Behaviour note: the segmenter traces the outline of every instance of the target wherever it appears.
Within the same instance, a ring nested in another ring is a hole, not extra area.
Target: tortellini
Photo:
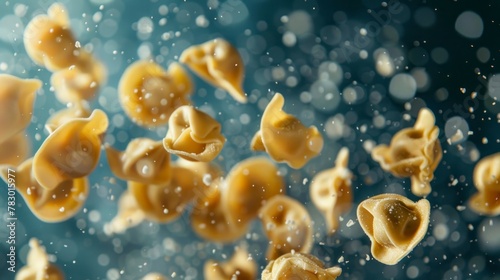
[[[323,147],[323,139],[317,128],[314,126],[307,128],[295,117],[286,113],[282,110],[284,103],[284,98],[281,94],[277,93],[268,104],[261,118],[260,130],[255,135],[252,140],[251,149],[257,151],[266,151],[272,159],[278,162],[285,162],[291,167],[297,169],[302,167],[312,158],[317,156],[321,151]]]
[[[325,268],[323,263],[313,255],[301,253],[287,253],[274,260],[270,261],[262,273],[262,280],[298,279],[317,280],[334,280],[341,275],[342,269],[338,267]]]
[[[224,262],[220,262],[213,260],[209,260],[205,262],[204,267],[204,278],[212,280],[252,280],[256,279],[257,271],[257,265],[253,259],[249,255],[246,249],[238,247],[232,257],[228,261]]]
[[[430,204],[428,200],[422,199],[416,203],[403,196],[396,194],[382,194],[367,199],[360,203],[357,209],[357,215],[360,225],[371,241],[371,252],[374,258],[382,263],[389,265],[396,264],[413,250],[423,238],[427,232],[430,216]]]
[[[412,193],[418,196],[427,196],[431,191],[430,181],[434,178],[434,172],[438,165],[442,157],[442,149],[438,137],[439,133],[439,129],[435,124],[435,118],[433,112],[426,108],[422,108],[419,113],[413,128],[407,128],[400,131],[394,135],[389,146],[385,145],[379,145],[372,150],[372,156],[375,161],[379,162],[384,170],[391,172],[394,176],[401,177],[411,177],[411,187]]]
[[[16,189],[23,198],[34,215],[42,221],[54,223],[64,221],[72,217],[79,211],[86,201],[88,194],[89,184],[86,177],[71,179],[63,181],[52,189],[46,189],[42,187],[33,175],[33,159],[31,158],[23,162],[17,169],[13,168],[16,172]],[[1,175],[6,182],[8,178],[7,167],[1,169]]]
[[[128,181],[128,189],[135,199],[139,207],[145,214],[147,219],[154,221],[166,223],[178,218],[183,212],[188,203],[193,200],[198,189],[204,186],[201,177],[198,176],[189,169],[173,165],[172,167],[172,178],[167,182],[159,184],[146,184],[132,181]]]
[[[52,71],[60,70],[77,64],[79,60],[80,49],[77,45],[69,25],[69,18],[65,7],[59,3],[55,3],[49,7],[47,14],[42,14],[35,17],[29,22],[25,29],[24,36],[24,45],[27,53],[34,62]]]
[[[336,159],[334,168],[325,170],[317,174],[313,179],[310,188],[310,196],[312,201],[318,210],[325,216],[327,228],[327,232],[330,234],[334,233],[338,228],[339,224],[339,215],[351,209],[353,198],[351,187],[352,172],[348,168],[349,150],[346,148],[342,148],[339,152]]]
[[[170,181],[172,174],[170,162],[170,154],[165,150],[161,141],[157,141],[147,138],[136,138],[129,143],[125,151],[121,152],[109,146],[106,146],[106,152],[109,165],[113,173],[118,177],[122,179],[147,184],[164,184]]]
[[[5,141],[0,143],[0,165],[8,165],[17,166],[23,162],[29,155],[31,150],[30,142],[26,133],[25,132],[21,132],[11,137]]]
[[[248,224],[238,223],[233,223],[224,207],[224,205],[221,199],[221,191],[222,179],[214,179],[208,188],[203,188],[201,193],[197,195],[190,218],[192,228],[196,234],[205,239],[217,242],[231,242],[241,237],[247,232]]]
[[[470,198],[469,203],[472,210],[480,214],[495,216],[500,214],[500,153],[496,153],[481,159],[475,166],[473,176],[474,184],[478,192]]]
[[[73,119],[78,118],[88,118],[91,113],[88,103],[84,101],[73,103],[68,104],[68,107],[64,109],[58,111],[52,115],[50,117],[47,121],[45,125],[46,130],[51,133],[63,124]]]
[[[0,143],[4,142],[25,129],[29,124],[31,120],[36,93],[37,90],[42,86],[42,82],[37,79],[21,79],[11,75],[5,74],[0,74]]]
[[[177,63],[172,63],[166,71],[159,65],[153,62],[147,61],[139,61],[130,65],[123,74],[120,80],[118,89],[120,102],[124,111],[134,123],[146,127],[155,127],[165,125],[168,121],[173,111],[181,106],[190,104],[189,97],[193,91],[193,85],[189,76],[183,68]]]
[[[207,162],[213,160],[221,151],[226,140],[221,133],[221,124],[205,113],[188,105],[180,107],[173,112],[169,120],[169,128],[165,138],[163,140],[164,147],[169,152],[187,160]]]
[[[87,118],[76,118],[65,123],[59,127],[48,136],[34,156],[33,163],[33,173],[36,180],[42,187],[48,190],[52,190],[58,186],[63,182],[68,180],[87,176],[93,171],[97,164],[100,156],[101,148],[101,137],[105,132],[108,126],[108,119],[106,115],[103,111],[97,109]]]
[[[29,250],[27,258],[27,264],[18,271],[15,278],[17,280],[37,280],[41,279],[54,280],[64,280],[65,278],[63,272],[55,265],[49,262],[48,256],[46,252],[44,247],[41,246],[36,238],[32,238],[29,243],[30,250]]]
[[[69,23],[69,18],[65,7],[59,3],[55,3],[49,7],[47,14],[38,15],[31,20],[26,27],[24,34],[24,43],[27,53],[34,62],[54,72],[51,78],[51,82],[53,86],[58,100],[64,103],[93,99],[101,84],[103,84],[106,76],[106,70],[103,64],[92,56],[92,54],[80,47],[80,43],[75,39],[71,31]]]
[[[233,98],[242,103],[246,103],[247,99],[242,86],[244,78],[245,72],[243,61],[236,48],[222,38],[218,38],[199,45],[192,46],[182,52],[179,61],[185,64],[194,72],[208,82],[227,91]]]
[[[267,201],[267,203],[259,210],[259,216],[266,235],[270,242],[266,255],[266,260],[274,260],[280,256],[293,251],[298,252],[307,253],[311,250],[313,241],[313,235],[312,222],[309,214],[306,209],[301,203],[294,199],[283,195],[276,195]]]
[[[115,217],[108,223],[104,225],[104,231],[106,235],[120,234],[124,233],[128,229],[136,226],[146,219],[146,215],[140,208],[135,198],[129,190],[125,190],[121,195],[118,202],[118,211]]]
[[[231,169],[224,182],[224,188],[222,192],[222,202],[232,223],[241,223],[246,224],[256,217],[261,206],[265,204],[267,200],[274,196],[285,192],[284,185],[284,180],[279,174],[277,167],[270,161],[263,157],[255,157],[241,161]]]

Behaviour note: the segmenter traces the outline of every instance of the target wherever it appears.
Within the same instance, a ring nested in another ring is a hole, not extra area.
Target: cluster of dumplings
[[[0,176],[7,182],[7,169],[16,170],[17,190],[36,217],[45,222],[61,222],[74,216],[85,203],[89,190],[89,176],[97,166],[103,145],[109,166],[114,176],[128,183],[118,202],[118,214],[103,228],[107,235],[120,234],[146,220],[166,224],[180,217],[188,209],[192,229],[199,236],[208,241],[224,243],[233,242],[245,235],[252,221],[259,219],[269,244],[266,254],[267,265],[261,276],[264,280],[287,279],[335,279],[342,273],[339,267],[325,268],[323,263],[310,253],[313,246],[313,222],[304,204],[285,194],[285,181],[275,163],[284,163],[297,170],[322,153],[324,142],[321,132],[314,126],[307,127],[296,117],[283,111],[285,100],[283,95],[276,93],[263,112],[259,128],[251,142],[249,149],[266,153],[270,157],[254,156],[238,162],[226,175],[214,162],[226,143],[219,121],[195,107],[189,98],[194,91],[194,83],[183,65],[209,83],[228,92],[237,102],[244,103],[248,100],[243,89],[244,65],[237,49],[224,39],[219,38],[185,49],[177,63],[171,63],[166,70],[153,61],[143,60],[132,63],[123,73],[118,86],[118,98],[126,115],[136,124],[147,129],[169,125],[164,139],[134,138],[122,152],[103,142],[109,123],[106,113],[98,109],[91,110],[88,102],[95,97],[105,78],[105,66],[82,47],[71,32],[66,8],[56,2],[47,12],[32,19],[25,29],[24,42],[27,53],[35,63],[53,72],[51,82],[58,100],[67,104],[67,108],[54,113],[46,122],[47,137],[33,156],[25,130],[30,123],[37,90],[41,89],[42,81],[35,79],[22,79],[9,75],[0,74]],[[431,204],[424,198],[415,202],[401,195],[385,193],[363,200],[356,209],[359,224],[371,241],[371,253],[376,260],[388,265],[396,264],[413,250],[427,233]],[[386,171],[400,178],[411,177],[411,190],[414,195],[425,198],[431,191],[430,183],[443,154],[434,115],[428,108],[422,108],[413,127],[403,129],[394,135],[389,145],[379,145],[372,150],[372,158]],[[353,173],[349,169],[349,149],[341,148],[337,156],[334,167],[319,172],[314,176],[309,189],[312,203],[325,218],[326,234],[333,234],[338,230],[340,217],[351,209],[354,201],[352,186]],[[481,159],[474,171],[474,183],[478,191],[469,201],[471,208],[479,214],[500,215],[500,153]],[[256,279],[257,265],[244,246],[236,249],[233,256],[225,262],[210,260],[204,264],[205,279]],[[47,255],[36,239],[31,239],[27,265],[17,273],[16,279],[64,279],[62,271],[49,262]],[[158,272],[145,275],[144,280],[169,279]]]

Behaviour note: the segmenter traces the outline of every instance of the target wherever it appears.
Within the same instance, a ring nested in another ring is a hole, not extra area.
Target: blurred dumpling
[[[500,214],[500,153],[497,153],[490,155],[483,158],[475,165],[473,176],[474,184],[478,192],[470,198],[469,203],[472,210],[479,214],[495,216]]]
[[[42,82],[37,79],[21,79],[11,75],[5,74],[0,74],[0,143],[7,141],[7,140],[28,127],[32,117],[36,91],[41,88]]]
[[[309,214],[304,206],[299,202],[293,198],[282,195],[276,195],[267,201],[267,203],[259,210],[259,216],[266,235],[270,242],[266,255],[266,260],[273,260],[287,253],[296,252],[309,253],[312,247],[313,241],[313,235],[312,222]]]
[[[435,118],[433,112],[426,108],[422,108],[419,113],[413,128],[406,128],[396,133],[393,137],[389,146],[385,145],[379,145],[372,150],[372,156],[374,160],[380,163],[383,169],[390,172],[395,176],[403,178],[406,177],[411,177],[411,189],[413,194],[419,196],[427,196],[431,191],[430,181],[434,178],[434,172],[438,165],[442,157],[442,149],[438,138],[439,134],[439,129],[435,124]]]
[[[6,140],[6,141],[0,143],[0,165],[8,165],[17,166],[23,162],[29,155],[31,151],[31,144],[27,135],[26,132],[22,131]]]
[[[15,170],[16,178],[16,189],[23,198],[33,214],[42,221],[53,223],[64,221],[74,216],[83,206],[88,196],[89,183],[86,177],[77,178],[63,181],[54,188],[49,190],[42,187],[34,177],[32,172],[33,164],[33,159],[29,158],[16,168],[12,167],[4,167],[0,169],[0,175],[4,181],[8,182],[8,169]]]
[[[125,232],[128,229],[136,226],[146,219],[146,215],[140,208],[135,198],[129,190],[125,190],[121,195],[118,202],[118,209],[117,213],[113,219],[109,222],[104,225],[104,231],[106,235],[121,234]]]
[[[170,154],[165,150],[161,141],[157,141],[147,138],[136,138],[129,142],[125,151],[119,151],[109,146],[105,147],[109,166],[114,174],[121,179],[147,184],[164,184],[169,182],[171,178]]]
[[[374,258],[382,263],[389,265],[396,264],[413,250],[423,238],[427,232],[430,216],[430,205],[428,200],[422,199],[416,203],[403,196],[396,194],[382,194],[367,199],[360,203],[357,209],[357,215],[360,225],[371,241],[371,252]]]
[[[222,202],[227,212],[229,218],[234,223],[241,223],[245,224],[257,217],[259,209],[272,197],[276,195],[285,193],[285,182],[274,163],[263,157],[253,157],[242,161],[235,165],[230,171],[226,177],[224,183],[224,189],[222,192]]]
[[[232,46],[229,42],[221,38],[218,38],[199,45],[192,46],[183,51],[180,57],[179,61],[185,64],[194,72],[208,82],[229,92],[231,96],[239,102],[246,103],[247,99],[242,87],[245,71],[242,59],[236,48]]]
[[[106,115],[103,111],[96,108],[88,118],[75,118],[63,124],[48,136],[34,156],[33,163],[33,173],[36,180],[44,188],[50,190],[55,188],[64,181],[87,176],[93,171],[97,164],[101,153],[101,137],[105,132],[108,126],[108,119]]]
[[[334,233],[338,228],[339,222],[339,216],[343,213],[347,212],[352,206],[353,198],[351,187],[352,172],[348,169],[349,151],[347,148],[342,148],[338,154],[335,163],[335,167],[322,171],[315,175],[310,186],[310,196],[313,203],[324,216],[326,220],[327,232],[330,234]]]
[[[193,84],[187,72],[177,63],[171,63],[166,71],[159,65],[153,62],[141,60],[129,65],[123,74],[120,80],[118,89],[120,102],[124,111],[134,123],[146,127],[155,127],[165,125],[168,121],[173,111],[181,106],[190,104],[189,97],[193,91]]]
[[[190,106],[181,106],[173,112],[169,120],[169,128],[163,143],[166,150],[171,153],[188,160],[207,162],[213,160],[221,151],[226,140],[221,133],[221,126],[219,122],[211,117],[207,114]]]
[[[28,253],[26,266],[22,267],[17,273],[15,279],[18,280],[46,280],[64,280],[65,278],[63,272],[55,265],[49,262],[48,256],[45,250],[45,248],[41,246],[36,238],[32,238],[29,242],[30,249]]]
[[[257,151],[266,151],[272,159],[278,162],[285,162],[291,167],[297,169],[302,167],[312,158],[317,156],[321,151],[323,147],[323,139],[317,128],[314,126],[307,128],[295,117],[286,113],[282,110],[284,103],[284,98],[281,94],[277,93],[269,103],[264,112],[261,119],[260,129],[255,135],[252,140],[251,149]]]
[[[147,219],[164,223],[169,222],[177,218],[182,214],[188,203],[193,200],[198,189],[203,186],[202,179],[190,170],[179,166],[171,165],[171,171],[172,177],[169,181],[159,184],[146,184],[132,181],[128,181],[128,189],[135,199],[139,208],[145,213]]]
[[[263,271],[261,279],[264,280],[298,279],[317,280],[334,280],[341,275],[342,269],[338,267],[325,268],[323,263],[313,255],[295,252],[297,253],[288,253],[281,256],[275,260],[271,260]]]
[[[253,259],[249,255],[246,249],[237,246],[233,255],[228,261],[222,262],[211,260],[206,261],[204,265],[204,278],[212,280],[252,280],[256,279],[257,273],[257,265]]]

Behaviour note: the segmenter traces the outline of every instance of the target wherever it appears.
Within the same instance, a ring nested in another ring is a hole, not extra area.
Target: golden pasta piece
[[[269,103],[266,108],[262,116],[261,121],[260,129],[255,135],[252,140],[251,149],[257,151],[266,151],[272,159],[278,162],[285,162],[292,168],[298,169],[305,165],[310,159],[317,156],[321,151],[323,147],[323,139],[317,128],[314,126],[307,128],[295,117],[286,113],[282,110],[284,103],[284,98],[281,94],[277,93]]]
[[[31,147],[29,139],[26,132],[21,132],[4,141],[0,143],[0,165],[8,165],[17,166],[23,162],[29,155],[31,151]]]
[[[49,259],[44,247],[41,246],[36,238],[32,238],[29,242],[30,249],[28,253],[26,266],[21,268],[16,275],[15,279],[18,280],[64,280],[65,278],[63,272],[55,265],[49,262]]]
[[[189,202],[194,199],[197,189],[203,187],[202,179],[190,170],[179,166],[171,165],[171,171],[172,177],[170,181],[162,184],[147,184],[130,181],[128,181],[128,189],[135,198],[139,207],[146,215],[146,219],[164,223],[172,221],[180,216]]]
[[[167,280],[169,279],[165,276],[159,273],[150,273],[146,275],[141,279],[144,280]]]
[[[104,225],[104,231],[106,235],[120,234],[124,233],[128,229],[136,226],[146,219],[146,215],[140,208],[134,196],[130,192],[129,190],[125,190],[121,195],[118,204],[118,211],[116,216],[108,223]]]
[[[272,280],[295,279],[320,280],[334,280],[341,275],[342,269],[338,267],[325,268],[323,263],[313,255],[300,253],[287,253],[274,260],[270,261],[262,273],[261,280]]]
[[[479,214],[495,216],[500,214],[500,153],[496,153],[481,159],[475,166],[473,176],[474,184],[479,192],[470,198],[469,203],[472,210]]]
[[[41,81],[37,79],[21,79],[11,75],[5,74],[0,74],[0,143],[7,141],[7,140],[23,130],[29,125],[32,115],[36,92],[42,85]]]
[[[379,162],[383,169],[390,172],[395,176],[403,178],[406,177],[411,177],[411,189],[413,194],[419,196],[427,196],[431,191],[430,181],[434,178],[434,172],[438,165],[442,157],[442,149],[438,137],[439,133],[439,129],[435,124],[435,118],[433,112],[426,108],[422,108],[419,113],[413,128],[407,128],[400,131],[394,135],[389,146],[385,145],[379,145],[372,150],[372,157],[375,161]]]
[[[125,151],[121,152],[109,146],[105,146],[108,162],[112,172],[118,177],[122,179],[145,184],[164,184],[169,183],[171,176],[170,154],[165,150],[161,141],[157,141],[147,138],[136,138],[129,143]]]
[[[165,138],[163,140],[164,147],[168,152],[188,160],[205,162],[212,161],[221,151],[226,140],[221,133],[221,124],[205,113],[188,105],[180,107],[173,112],[169,120],[169,128]]]
[[[195,73],[208,82],[229,92],[232,97],[241,103],[246,103],[247,99],[242,87],[245,71],[242,59],[236,48],[232,46],[229,42],[221,38],[218,38],[199,45],[192,46],[182,52],[179,61],[187,65]]]
[[[67,122],[76,118],[88,118],[91,114],[89,106],[87,102],[83,101],[82,102],[70,103],[66,109],[63,109],[53,114],[47,121],[45,125],[46,130],[50,133],[54,131],[63,124]]]
[[[243,236],[247,231],[249,225],[240,223],[236,224],[231,223],[224,208],[223,207],[221,199],[221,185],[222,183],[220,179],[212,180],[210,187],[201,190],[201,194],[197,195],[190,219],[192,228],[196,234],[205,239],[216,242],[231,242]]]
[[[88,118],[80,118],[71,120],[62,125],[51,134],[47,138],[36,153],[33,160],[33,173],[35,178],[44,189],[52,190],[64,181],[87,176],[93,171],[97,164],[100,156],[101,148],[101,137],[105,132],[108,126],[108,119],[106,115],[103,111],[96,108]]]
[[[234,254],[228,261],[224,262],[220,262],[213,260],[209,260],[205,262],[204,269],[204,278],[214,280],[252,280],[256,279],[257,271],[257,265],[254,260],[250,257],[246,249],[241,248],[237,247]]]
[[[222,193],[222,205],[226,210],[228,218],[235,224],[238,223],[246,224],[256,217],[261,206],[265,204],[267,200],[276,195],[285,193],[285,183],[274,163],[263,157],[253,157],[240,162],[231,169],[224,182],[225,187]]]
[[[305,207],[299,202],[293,198],[282,195],[277,195],[273,197],[260,209],[259,214],[265,233],[270,242],[266,255],[267,260],[273,260],[284,254],[292,252],[298,252],[307,253],[311,250],[313,241],[313,231],[311,218]]]
[[[67,180],[62,182],[53,189],[47,190],[40,185],[34,177],[32,172],[33,166],[33,159],[31,158],[23,162],[19,167],[10,169],[16,170],[16,189],[22,197],[34,215],[42,221],[52,223],[64,221],[74,216],[83,206],[88,196],[89,183],[86,177],[77,178],[72,180]],[[7,167],[3,167],[0,171],[0,175],[4,181],[8,182],[8,171]]]
[[[207,186],[209,186],[213,180],[222,178],[223,172],[219,166],[213,162],[197,162],[189,160],[186,160],[182,158],[178,158],[178,160],[174,163],[178,166],[186,168],[190,170],[195,173],[203,179],[203,183]]]
[[[38,15],[31,20],[26,27],[24,33],[24,45],[27,53],[33,61],[39,65],[43,66],[52,71],[60,70],[77,64],[79,60],[80,49],[71,31],[69,24],[69,20],[66,9],[61,3],[56,3],[48,8],[48,14]]]
[[[416,203],[403,196],[396,194],[381,194],[365,200],[358,205],[357,212],[357,217],[362,228],[372,242],[371,249],[371,253],[376,260],[388,265],[393,265],[397,263],[404,257],[410,253],[423,238],[427,232],[430,216],[430,203],[425,199],[421,199]]]
[[[348,169],[349,151],[348,149],[344,147],[338,153],[335,163],[335,167],[320,172],[314,177],[310,186],[310,196],[313,203],[316,207],[324,216],[326,220],[327,230],[330,235],[338,229],[339,223],[339,216],[343,213],[348,212],[352,205],[353,197],[351,187],[352,172]]]
[[[125,112],[133,122],[139,125],[147,127],[155,127],[163,125],[167,123],[172,112],[180,106],[190,104],[189,97],[193,91],[193,84],[187,72],[177,63],[171,63],[167,71],[156,63],[148,61],[139,61],[130,65],[123,74],[120,80],[118,89],[120,102]]]
[[[101,85],[105,83],[107,72],[105,66],[88,52],[81,51],[78,63],[64,69],[62,69],[52,74],[51,79],[51,83],[54,88],[56,97],[61,103],[78,102],[83,100],[90,101],[95,97]]]

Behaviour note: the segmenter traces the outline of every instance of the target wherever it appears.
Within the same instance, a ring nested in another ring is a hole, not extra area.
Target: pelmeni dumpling
[[[96,108],[88,118],[75,118],[63,124],[48,136],[34,156],[33,163],[33,174],[38,183],[44,188],[51,191],[64,181],[87,176],[93,171],[97,164],[100,156],[101,148],[101,137],[105,132],[108,126],[108,119],[106,115],[103,111]]]
[[[47,121],[45,125],[45,129],[50,133],[51,133],[63,124],[73,119],[78,118],[88,118],[91,114],[89,104],[85,101],[80,101],[82,102],[68,103],[67,108],[58,111],[51,115]]]
[[[204,265],[204,278],[212,280],[252,280],[256,279],[257,273],[257,265],[254,260],[250,257],[248,252],[245,248],[237,247],[233,255],[229,260],[222,262],[211,260],[206,261]]]
[[[427,232],[430,216],[430,204],[428,200],[422,199],[416,203],[403,196],[396,194],[382,194],[367,199],[360,203],[357,209],[357,215],[360,225],[371,241],[371,253],[375,259],[385,264],[390,265],[397,264],[400,260],[411,252],[423,238]]]
[[[147,184],[162,184],[169,183],[172,175],[170,161],[170,154],[165,150],[161,141],[157,141],[147,138],[137,138],[129,142],[125,151],[119,151],[109,146],[105,146],[108,162],[112,172],[121,179]]]
[[[379,145],[372,150],[372,156],[375,161],[379,162],[384,170],[391,172],[394,176],[401,177],[411,177],[411,189],[413,194],[419,196],[427,196],[431,191],[430,181],[434,178],[434,171],[437,167],[442,157],[442,149],[438,137],[439,133],[439,129],[435,124],[435,118],[433,112],[426,108],[422,108],[419,113],[413,128],[409,128],[403,129],[394,135],[389,146],[385,145]]]
[[[271,260],[263,271],[261,279],[264,280],[298,279],[317,280],[334,280],[341,275],[342,269],[338,267],[325,268],[323,263],[319,259],[312,255],[297,252],[295,253],[288,253],[281,256],[275,260]]]
[[[49,262],[49,259],[44,247],[41,246],[36,238],[32,238],[29,242],[30,249],[28,253],[26,266],[22,267],[17,273],[15,279],[18,280],[46,280],[44,279],[53,280],[64,280],[65,278],[63,272],[55,265]]]
[[[486,215],[495,216],[500,214],[500,153],[496,153],[491,155],[490,155],[483,158],[475,165],[473,176],[474,184],[478,192],[470,198],[469,203],[472,210],[480,214]]]
[[[313,203],[324,216],[326,220],[327,232],[330,234],[334,233],[337,229],[339,224],[339,216],[350,209],[353,201],[353,197],[351,187],[352,172],[348,168],[349,150],[346,148],[342,148],[338,154],[335,163],[335,167],[322,171],[315,175],[310,186],[310,196]]]
[[[267,203],[259,210],[259,216],[266,235],[270,242],[266,255],[266,260],[273,260],[284,254],[289,253],[293,251],[298,252],[307,253],[311,250],[313,241],[313,230],[311,218],[305,207],[299,202],[293,198],[282,195],[276,195],[267,201]]]
[[[231,96],[239,102],[246,103],[247,99],[242,87],[245,71],[243,61],[236,48],[222,38],[218,38],[199,45],[192,46],[182,52],[179,61],[187,65],[191,70],[204,79],[215,86],[223,89],[229,92]]]
[[[221,151],[226,140],[221,133],[221,126],[219,122],[207,114],[190,106],[181,106],[173,112],[169,120],[169,128],[165,138],[163,140],[164,147],[168,152],[188,160],[197,161],[208,162],[214,159]]]
[[[6,141],[26,128],[30,122],[32,117],[36,91],[41,88],[42,82],[37,79],[21,79],[11,75],[5,74],[0,74],[0,143],[5,142]]]
[[[0,168],[0,175],[4,181],[8,181],[8,169],[15,170],[16,178],[16,189],[23,198],[33,214],[42,221],[51,223],[62,222],[74,216],[83,206],[88,196],[89,183],[87,177],[82,177],[63,181],[53,189],[46,189],[40,185],[34,177],[32,172],[33,166],[33,159],[29,158],[16,168],[4,166]]]
[[[120,102],[124,111],[134,123],[146,127],[155,127],[165,125],[168,121],[173,111],[181,106],[190,104],[189,97],[193,91],[193,84],[187,72],[177,63],[172,63],[166,71],[159,65],[153,62],[141,60],[129,65],[123,74],[120,80],[118,89]]]
[[[276,93],[272,100],[268,104],[262,116],[261,121],[260,129],[255,135],[252,140],[251,149],[257,151],[266,151],[272,159],[278,162],[285,162],[291,167],[297,169],[302,167],[312,158],[317,156],[321,151],[323,147],[323,139],[317,128],[314,126],[307,128],[295,117],[286,113],[282,110],[284,103],[284,98],[281,94]]]

